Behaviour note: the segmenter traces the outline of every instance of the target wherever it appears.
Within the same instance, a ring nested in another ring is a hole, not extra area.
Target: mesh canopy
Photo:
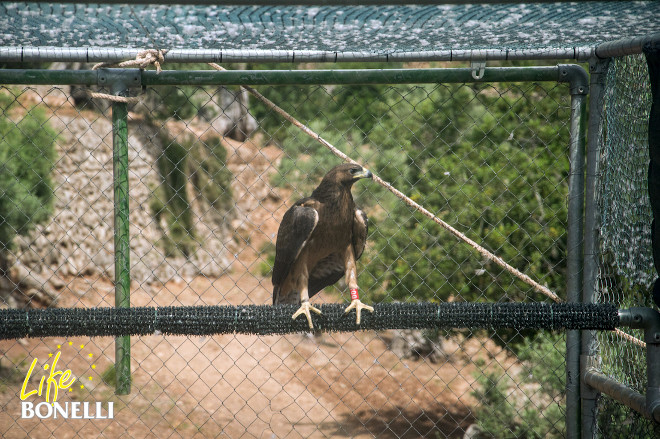
[[[637,37],[660,31],[660,5],[656,2],[597,2],[563,3],[359,6],[298,6],[290,5],[268,6],[66,4],[65,4],[3,2],[0,6],[0,47],[16,47],[100,48],[107,49],[146,48],[251,52],[256,56],[274,51],[298,51],[286,60],[305,59],[305,51],[320,51],[332,62],[332,54],[360,53],[377,54],[417,53],[419,57],[438,55],[442,51],[467,50],[491,50],[510,51],[534,49],[565,57],[579,49],[592,48],[599,43],[627,37]],[[217,60],[224,61],[221,54],[215,54]]]
[[[605,116],[606,132],[602,159],[604,163],[601,184],[602,202],[601,234],[603,249],[610,250],[615,262],[612,267],[631,284],[649,288],[655,279],[651,246],[651,226],[652,216],[648,192],[648,121],[651,98],[647,67],[642,55],[614,59],[608,72]]]

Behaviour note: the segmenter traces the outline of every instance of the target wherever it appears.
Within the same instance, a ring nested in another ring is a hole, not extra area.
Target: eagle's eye
[[[351,170],[350,168],[350,173],[353,174],[355,174],[359,172],[361,170],[357,168],[352,168]]]

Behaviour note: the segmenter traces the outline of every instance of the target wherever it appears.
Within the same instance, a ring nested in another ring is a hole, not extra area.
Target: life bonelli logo
[[[28,419],[36,417],[42,419],[55,419],[59,418],[72,419],[114,419],[114,402],[101,402],[77,401],[70,397],[65,401],[58,400],[62,393],[74,394],[74,389],[83,391],[90,385],[94,378],[93,374],[77,377],[73,373],[71,369],[60,370],[58,365],[64,348],[65,353],[80,356],[89,361],[91,370],[96,370],[93,353],[84,353],[85,344],[74,345],[71,340],[63,345],[58,343],[56,353],[48,353],[48,360],[42,361],[38,358],[33,359],[27,372],[20,391],[21,407],[21,418]],[[41,375],[37,385],[36,380]]]

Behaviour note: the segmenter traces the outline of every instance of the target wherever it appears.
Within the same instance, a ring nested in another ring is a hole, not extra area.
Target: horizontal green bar
[[[389,84],[491,82],[542,82],[559,80],[559,68],[555,66],[542,67],[498,67],[486,68],[482,79],[473,79],[471,68],[403,69],[364,69],[342,70],[242,70],[220,71],[209,70],[197,71],[182,70],[157,72],[152,70],[141,72],[141,85],[149,86],[164,85],[303,85],[326,84]],[[98,76],[105,70],[74,70],[0,69],[0,84],[51,85],[98,85]],[[121,69],[113,69],[113,78],[121,76]],[[124,69],[127,75],[134,75],[137,69]]]
[[[326,84],[399,84],[422,83],[443,83],[525,81],[558,81],[558,67],[545,67],[513,68],[486,68],[482,79],[477,80],[472,77],[472,68],[408,69],[367,69],[345,70],[271,70],[267,71],[253,70],[209,71],[162,71],[159,75],[154,71],[144,71],[142,77],[143,85],[151,86],[156,85],[303,85]]]
[[[52,70],[30,69],[0,69],[0,84],[48,85],[96,85],[97,81],[98,71],[90,70]]]

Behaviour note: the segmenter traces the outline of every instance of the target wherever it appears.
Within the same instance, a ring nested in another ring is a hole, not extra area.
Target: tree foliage
[[[26,235],[37,224],[47,220],[52,210],[53,195],[51,173],[55,160],[54,144],[57,136],[55,131],[48,125],[46,113],[37,107],[25,108],[18,104],[12,93],[0,93],[0,252],[7,251],[16,235]]]
[[[358,86],[274,87],[267,90],[269,96],[340,149],[361,161],[385,179],[449,223],[517,268],[561,293],[564,283],[565,228],[568,164],[568,121],[567,90],[562,86],[527,84],[488,85]],[[544,298],[494,264],[483,260],[478,253],[420,214],[414,212],[382,188],[368,182],[359,182],[354,190],[358,204],[366,207],[371,219],[369,246],[363,260],[360,283],[376,300],[468,300],[507,301]],[[286,151],[274,183],[294,188],[300,196],[307,195],[326,171],[340,161],[321,145],[257,104],[254,110],[266,133]]]

